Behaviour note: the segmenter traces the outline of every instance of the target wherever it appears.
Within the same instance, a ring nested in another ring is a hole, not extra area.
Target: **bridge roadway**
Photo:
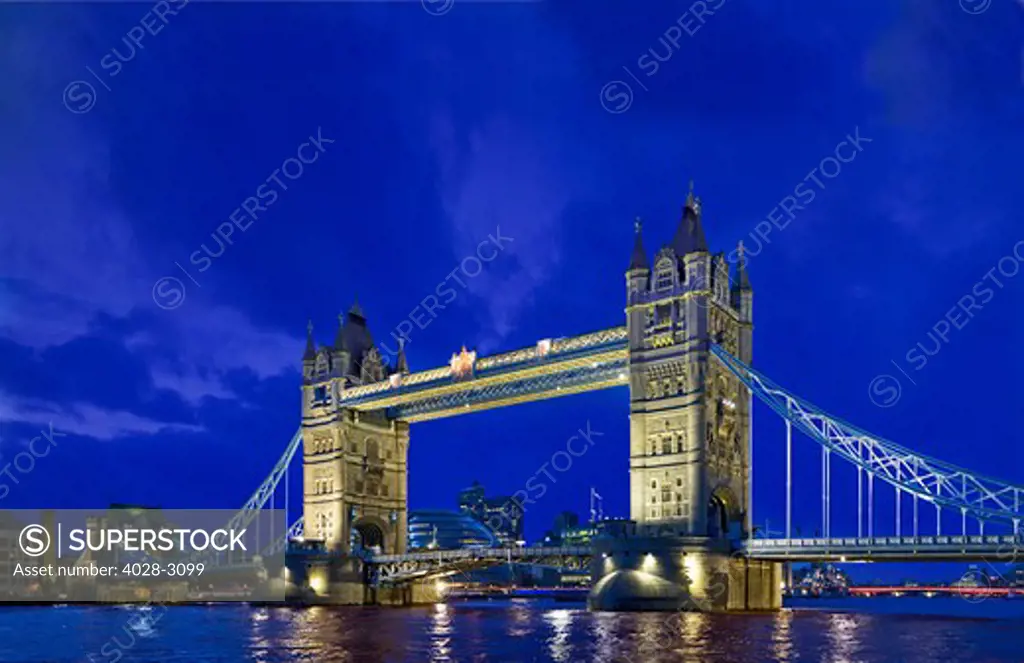
[[[966,561],[974,560],[1011,561],[1024,551],[1024,535],[978,535],[974,536],[939,536],[850,538],[751,539],[744,542],[742,549],[747,556],[756,559],[779,561],[818,561],[841,562],[867,561],[871,562],[892,561]]]
[[[589,569],[592,551],[590,546],[568,546],[564,547],[536,547],[442,550],[409,553],[402,555],[365,555],[364,560],[376,569],[377,581],[391,583],[434,577],[440,577],[489,567],[504,563],[530,564],[577,571]]]
[[[736,553],[757,560],[810,562],[814,561],[845,562],[969,561],[974,560],[1001,561],[1016,560],[1018,555],[1024,552],[1024,535],[981,535],[975,536],[943,536],[844,538],[749,539],[740,543]],[[440,550],[410,553],[402,555],[365,555],[367,563],[377,568],[380,579],[393,582],[445,575],[505,563],[535,564],[575,570],[586,569],[592,555],[591,546]]]

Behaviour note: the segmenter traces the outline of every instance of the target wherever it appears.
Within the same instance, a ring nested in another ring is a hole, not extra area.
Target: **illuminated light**
[[[552,343],[551,339],[542,339],[537,342],[536,352],[539,357],[543,357],[550,353]]]
[[[784,581],[780,581],[780,590],[785,590],[786,588],[786,584]]]
[[[847,561],[845,556],[841,556],[840,558],[840,562],[843,563],[844,563]]]
[[[463,345],[461,351],[452,355],[450,362],[450,367],[454,376],[461,377],[472,374],[476,359],[476,352],[469,352]]]
[[[641,571],[650,572],[656,571],[658,567],[658,562],[654,555],[650,553],[646,553],[643,558],[640,569]]]
[[[311,574],[309,581],[310,587],[316,594],[323,594],[327,587],[327,581],[323,574],[319,573]]]
[[[439,596],[439,597],[443,597],[448,589],[448,584],[440,580],[435,582],[435,588]]]
[[[731,410],[735,410],[736,406],[734,402],[727,398],[723,398],[721,401],[723,405],[727,408]]]
[[[389,383],[390,387],[395,388],[400,387],[402,382],[401,378],[402,378],[401,374],[396,373],[389,376]]]
[[[626,376],[625,373],[620,372],[618,375],[618,379],[623,380],[627,377]]]

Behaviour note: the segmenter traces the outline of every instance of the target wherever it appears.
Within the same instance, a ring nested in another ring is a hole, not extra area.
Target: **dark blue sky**
[[[0,507],[99,507],[113,501],[181,507],[239,507],[270,469],[299,422],[299,364],[307,317],[324,343],[356,295],[381,340],[496,227],[514,240],[407,347],[413,371],[443,364],[462,343],[486,353],[624,323],[624,278],[636,215],[642,217],[650,251],[671,239],[690,178],[704,202],[705,227],[713,250],[729,250],[752,232],[854,128],[871,140],[753,257],[756,365],[773,379],[849,421],[915,449],[1022,483],[1020,432],[1024,275],[1009,278],[965,321],[919,371],[905,356],[918,343],[934,348],[929,333],[1024,237],[1020,156],[1024,147],[1021,7],[1004,0],[972,15],[952,0],[840,3],[727,1],[697,24],[683,1],[637,9],[611,2],[456,3],[439,17],[417,3],[190,4],[158,24],[147,4],[5,6],[0,12],[0,452],[5,465],[49,422],[69,435],[11,488]],[[456,491],[478,478],[492,493],[516,491],[585,422],[604,435],[527,515],[527,534],[538,537],[562,508],[585,512],[590,485],[603,493],[608,514],[628,512],[627,393],[617,390],[414,426],[410,459],[411,507],[454,507]],[[202,274],[188,259],[318,128],[333,141]],[[782,525],[782,425],[761,409],[756,414],[755,521]],[[818,448],[801,439],[798,523],[808,532],[819,522]],[[853,473],[835,475],[834,531],[852,528]],[[183,279],[187,297],[172,311],[154,305],[153,284],[165,275]],[[882,409],[869,400],[869,384],[882,373],[902,381],[900,401]],[[626,112],[603,109],[601,89],[619,79],[636,92]],[[126,61],[114,73],[112,48]],[[650,48],[663,59],[652,73]]]

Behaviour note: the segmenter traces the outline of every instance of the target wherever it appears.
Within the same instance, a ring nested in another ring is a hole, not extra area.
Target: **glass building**
[[[490,548],[499,546],[498,537],[485,525],[480,522],[469,513],[463,511],[439,510],[418,510],[409,512],[408,521],[408,546],[410,550],[435,549]]]
[[[503,545],[522,545],[524,537],[524,510],[520,504],[507,496],[486,497],[484,487],[475,480],[472,486],[461,491],[459,495],[459,506],[461,511],[470,515],[496,533]]]

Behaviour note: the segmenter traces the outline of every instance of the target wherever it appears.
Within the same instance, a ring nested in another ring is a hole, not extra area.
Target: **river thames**
[[[763,661],[902,662],[1018,662],[1024,659],[1024,602],[993,600],[974,605],[957,598],[915,599],[900,598],[811,602],[773,614],[725,615],[645,613],[590,613],[582,605],[533,600],[463,602],[405,609],[367,608],[208,606],[154,607],[140,610],[121,607],[4,607],[0,612],[0,661],[7,663],[77,663],[83,661],[197,662],[368,663],[413,662],[598,662],[605,663],[690,661],[706,663],[758,663]]]

